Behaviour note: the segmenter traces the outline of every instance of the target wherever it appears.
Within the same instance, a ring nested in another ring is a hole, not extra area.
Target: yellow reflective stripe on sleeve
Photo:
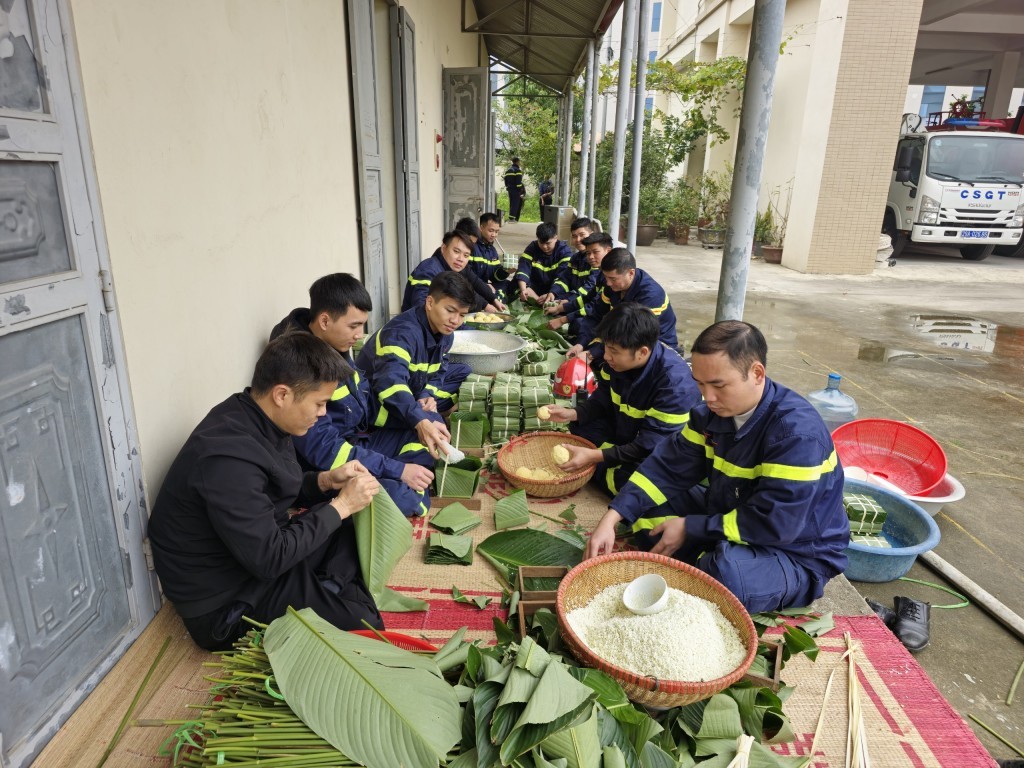
[[[429,286],[431,282],[430,280],[425,280],[413,278],[410,274],[408,281],[410,285],[424,285]]]
[[[354,447],[349,442],[343,442],[330,468],[332,470],[344,464],[348,461]]]
[[[603,366],[598,372],[598,375],[604,379],[610,381],[610,375]]]
[[[383,404],[384,400],[398,392],[403,391],[412,395],[410,388],[406,384],[395,384],[382,391],[378,396],[379,401]]]
[[[655,315],[659,315],[664,312],[664,310],[668,308],[669,304],[669,299],[666,293],[664,304],[659,307],[655,308],[651,306],[651,310]]]
[[[441,363],[410,363],[409,368],[410,371],[433,373],[441,369]]]
[[[611,305],[611,301],[609,297],[606,292],[602,291],[601,296],[602,301],[607,304]]]
[[[471,261],[483,264],[489,266],[497,266],[501,264],[500,260],[496,259],[488,259],[484,257],[480,256],[472,256],[468,259]]]
[[[644,530],[650,530],[664,522],[673,518],[673,516],[666,516],[662,517],[643,517],[634,522],[631,529],[635,533]]]
[[[679,414],[671,414],[652,408],[646,411],[647,416],[660,421],[670,424],[684,424],[688,423],[689,417],[689,413]]]
[[[737,510],[734,509],[723,516],[723,532],[727,539],[732,542],[741,544],[745,544],[739,533],[737,518]]]
[[[643,418],[646,413],[642,410],[638,409],[626,403],[623,403],[620,395],[612,388],[610,388],[610,400],[618,407],[620,411],[633,418]]]
[[[760,465],[761,476],[788,480],[809,482],[818,480],[822,475],[833,471],[836,467],[838,462],[836,453],[834,450],[829,457],[821,465],[807,467],[790,465],[767,463]]]
[[[444,391],[431,384],[427,384],[426,389],[433,393],[438,399],[455,399],[457,394]]]
[[[688,441],[699,446],[703,446],[708,450],[710,450],[706,443],[702,434],[694,430],[688,426],[685,426],[681,432],[681,435]],[[708,453],[709,459],[714,453]]]
[[[535,268],[545,272],[550,272],[555,270],[563,266],[566,260],[562,258],[562,260],[549,266],[539,263],[533,262],[533,268]]]
[[[332,393],[331,400],[336,401],[343,399],[351,394],[349,385],[347,384],[338,388]],[[353,373],[351,380],[351,385],[358,386],[360,379],[358,373]]]
[[[375,338],[376,354],[379,355],[394,354],[407,363],[411,363],[411,357],[408,352],[400,347],[394,346],[388,346],[382,345],[379,331]]]
[[[658,489],[656,485],[638,471],[635,471],[628,480],[640,488],[658,505],[666,503],[667,499],[663,493]]]
[[[411,442],[402,446],[399,452],[399,455],[415,451],[427,451],[427,447],[418,442]]]
[[[383,427],[387,420],[388,416],[388,410],[385,406],[381,405],[376,418],[374,422],[374,426],[379,427]]]
[[[615,483],[615,467],[609,467],[606,471],[606,478],[605,476],[606,485],[610,492],[614,495],[618,493]]]
[[[560,280],[557,280],[554,282],[554,286],[562,287],[561,288],[566,291],[570,291],[568,286],[564,281]]]

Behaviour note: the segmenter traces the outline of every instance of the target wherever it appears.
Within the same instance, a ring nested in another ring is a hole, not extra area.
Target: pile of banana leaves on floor
[[[509,305],[508,309],[514,320],[505,328],[505,332],[519,336],[527,340],[527,346],[520,354],[520,367],[523,375],[540,375],[554,373],[565,358],[565,353],[572,345],[561,332],[549,329],[548,324],[552,317],[544,314],[543,308],[533,302],[526,304],[518,300]]]
[[[290,611],[267,626],[256,626],[228,652],[221,655],[209,703],[197,707],[195,719],[175,722],[177,729],[163,747],[175,766],[329,766],[490,768],[495,765],[522,768],[641,768],[757,766],[791,768],[808,765],[810,758],[777,756],[767,745],[793,740],[793,732],[781,706],[792,690],[784,686],[777,692],[742,682],[703,702],[652,713],[631,703],[615,680],[603,672],[577,666],[568,655],[558,654],[557,619],[548,611],[537,612],[530,636],[516,641],[502,621],[496,646],[464,642],[464,628],[435,653],[412,652],[383,641],[340,631],[308,609]],[[817,654],[814,639],[795,626],[784,633],[783,659],[794,653]],[[759,616],[761,626],[779,623],[778,615]],[[815,629],[826,632],[831,621],[818,619]]]

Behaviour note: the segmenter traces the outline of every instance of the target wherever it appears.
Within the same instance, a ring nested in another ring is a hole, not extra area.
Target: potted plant
[[[679,180],[667,200],[664,215],[664,224],[669,234],[669,238],[679,245],[684,245],[688,244],[690,228],[698,223],[699,200],[698,191],[687,184],[684,180]]]
[[[700,179],[699,196],[700,200],[699,215],[704,224],[699,233],[704,248],[719,248],[724,246],[726,228],[730,205],[732,174],[732,167],[727,167],[725,171],[705,173]]]
[[[762,212],[758,212],[755,220],[754,239],[752,251],[756,257],[763,257],[762,246],[766,243],[770,243],[774,237],[775,222],[771,207]]]
[[[761,249],[764,260],[768,263],[781,263],[787,224],[790,198],[788,194],[785,206],[780,205],[781,189],[777,187],[769,193],[768,205],[763,215],[767,220],[769,224],[764,233],[765,237]]]

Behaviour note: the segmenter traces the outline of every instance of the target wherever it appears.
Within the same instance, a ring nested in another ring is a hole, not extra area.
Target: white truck
[[[1024,228],[1024,134],[979,129],[957,130],[949,127],[919,132],[904,132],[899,139],[881,232],[892,237],[893,256],[897,256],[907,243],[946,245],[958,248],[963,258],[969,260],[984,260],[998,247],[1001,254],[1018,255],[1024,252]]]

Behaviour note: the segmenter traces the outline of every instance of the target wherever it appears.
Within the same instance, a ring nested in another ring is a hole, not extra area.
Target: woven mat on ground
[[[992,768],[995,764],[961,718],[942,697],[918,664],[876,617],[836,617],[836,630],[819,639],[820,654],[815,664],[801,656],[788,664],[782,678],[796,690],[785,706],[798,738],[792,743],[775,747],[780,754],[801,755],[808,753],[821,709],[829,673],[838,665],[813,766],[823,768],[844,765],[847,695],[843,633],[848,630],[864,649],[860,680],[872,764],[880,768],[948,766],[958,768]],[[34,765],[40,768],[67,768],[96,765],[164,640],[172,640],[132,719],[189,719],[188,704],[204,704],[210,683],[203,678],[215,670],[201,666],[216,657],[195,647],[172,607],[166,605],[149,627],[44,750]],[[390,579],[394,588],[426,599],[431,607],[425,612],[384,614],[389,629],[441,643],[462,626],[468,626],[467,638],[493,642],[492,618],[505,616],[500,608],[500,588],[491,565],[478,555],[471,566],[430,566],[423,563],[429,526],[414,519],[414,544]],[[170,760],[157,754],[173,727],[127,727],[105,767],[170,766]],[[553,517],[572,502],[580,524],[591,530],[607,507],[607,497],[590,486],[567,499],[530,499],[530,510]],[[493,501],[511,490],[499,476],[486,479],[479,492],[482,524],[468,534],[478,543],[494,532]],[[466,594],[492,596],[495,601],[483,611],[472,605],[454,603],[450,596],[453,584]]]

